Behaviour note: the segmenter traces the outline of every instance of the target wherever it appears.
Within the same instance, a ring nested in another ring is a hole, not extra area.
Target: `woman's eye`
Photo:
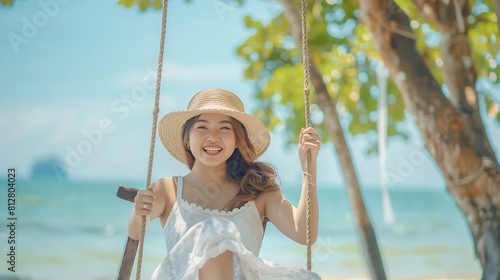
[[[206,129],[206,127],[204,126],[199,126],[198,129]]]
[[[225,130],[231,130],[231,128],[229,127],[223,127],[220,129]]]

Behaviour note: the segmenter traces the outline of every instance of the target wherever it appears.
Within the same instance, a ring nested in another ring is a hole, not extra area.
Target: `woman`
[[[294,207],[286,198],[276,183],[277,177],[275,169],[270,165],[256,160],[269,146],[270,134],[263,124],[252,115],[245,113],[243,103],[235,94],[223,89],[206,89],[194,95],[186,110],[169,113],[162,118],[159,124],[159,135],[163,144],[173,157],[188,166],[190,172],[183,177],[165,178],[159,180],[137,194],[129,224],[129,236],[134,239],[140,239],[141,216],[147,216],[147,221],[159,218],[165,233],[168,253],[163,261],[154,272],[152,279],[319,279],[318,275],[303,269],[269,262],[258,258],[263,234],[262,222],[265,218],[272,222],[282,233],[301,244],[306,244],[306,224],[305,177],[309,174],[303,174],[303,187],[298,207]],[[316,161],[320,146],[320,136],[312,127],[301,130],[298,149],[302,168],[304,171],[307,151],[311,153],[310,177],[311,205],[311,237],[313,244],[317,238],[318,224],[318,206],[316,190]]]

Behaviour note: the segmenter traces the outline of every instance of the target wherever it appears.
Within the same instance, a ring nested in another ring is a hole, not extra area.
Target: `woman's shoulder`
[[[254,200],[259,209],[261,207],[265,207],[265,205],[269,205],[269,203],[280,202],[284,199],[283,193],[282,193],[281,189],[277,189],[260,193],[256,199]]]
[[[178,178],[178,176],[174,176],[172,177],[164,177],[159,179],[151,184],[152,186],[156,188],[163,187],[168,187],[173,188],[171,187],[176,187]]]
[[[172,206],[176,202],[177,185],[175,177],[165,177],[160,179],[159,179],[151,184],[150,187],[154,192],[155,196],[155,203],[159,204],[160,209],[162,209],[162,213],[158,215],[163,224],[168,216],[169,213]]]
[[[171,194],[173,191],[175,195],[175,193],[177,188],[177,183],[178,177],[166,177],[159,179],[151,184],[150,187],[152,189],[157,193],[159,192],[162,193]]]
[[[160,185],[171,184],[175,179],[176,181],[176,176],[172,176],[174,177],[164,177],[159,179],[152,184]]]

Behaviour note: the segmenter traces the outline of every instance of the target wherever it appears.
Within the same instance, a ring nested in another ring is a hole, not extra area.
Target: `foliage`
[[[337,101],[337,106],[342,117],[348,120],[348,128],[352,135],[371,133],[376,130],[377,118],[377,100],[379,95],[375,70],[380,60],[368,31],[360,22],[357,1],[315,1],[309,8],[308,16],[309,22],[310,50],[315,61],[319,66],[330,93]],[[282,23],[283,14],[279,14],[266,25],[246,17],[245,22],[248,28],[256,31],[238,49],[238,54],[249,63],[245,74],[248,79],[257,80],[257,97],[263,101],[263,111],[273,111],[281,106],[286,106],[289,113],[278,121],[274,120],[268,124],[272,127],[278,123],[285,125],[287,131],[297,132],[300,126],[297,122],[302,123],[303,107],[300,102],[302,85],[296,81],[301,80],[302,72],[297,70],[300,61],[289,56],[298,54],[290,50],[295,48],[288,39],[289,27],[286,22]],[[488,84],[497,83],[500,69],[497,65],[499,58],[499,47],[495,16],[491,9],[476,1],[473,7],[473,13],[469,18],[470,27],[469,38],[473,48],[473,60],[478,73],[478,78],[490,77]],[[417,37],[417,47],[437,80],[443,85],[442,63],[439,45],[440,35],[433,26],[424,21],[408,0],[402,8],[412,20],[412,28]],[[407,132],[402,122],[405,118],[403,101],[394,84],[388,83],[389,136],[398,135],[405,137]],[[488,96],[483,92],[488,107],[495,106],[490,99],[493,93],[491,85]],[[373,151],[376,143],[374,141],[369,151]],[[286,57],[281,61],[274,60],[281,57]],[[500,120],[500,115],[496,111],[496,117]],[[279,94],[281,98],[271,98]],[[483,5],[481,9],[475,8],[479,5]]]
[[[374,46],[369,31],[361,22],[357,1],[333,0],[313,0],[308,6],[309,46],[312,57],[319,67],[330,94],[336,100],[341,119],[352,135],[374,134],[377,124],[377,104],[379,94],[376,71],[381,59]],[[284,126],[289,142],[293,142],[304,121],[302,63],[294,41],[290,34],[290,26],[282,11],[267,23],[256,20],[247,15],[244,20],[246,27],[255,32],[236,49],[239,56],[247,62],[245,77],[255,82],[256,96],[260,105],[256,113],[261,116],[270,129],[280,126]],[[492,0],[478,1],[473,3],[471,16],[467,19],[470,26],[468,38],[472,47],[474,64],[478,75],[478,79],[484,86],[477,88],[484,98],[484,107],[500,121],[499,99],[493,102],[495,85],[499,85],[500,66],[499,37],[495,14],[492,10]],[[440,46],[441,35],[433,25],[425,21],[411,2],[400,0],[398,4],[411,20],[412,30],[418,38],[416,42],[418,48],[437,81],[443,85],[442,62]],[[406,128],[403,124],[405,117],[404,101],[393,83],[389,81],[387,90],[388,98],[388,136],[407,136]],[[139,3],[145,0],[120,0],[120,2]],[[367,151],[376,151],[376,139]],[[319,129],[324,129],[318,122]],[[244,2],[240,0],[232,2]]]
[[[128,8],[132,7],[136,5],[138,6],[141,11],[145,11],[147,8],[152,7],[156,9],[161,9],[162,7],[162,0],[118,0],[118,5],[122,5]]]
[[[357,1],[335,0],[312,0],[308,6],[309,46],[312,57],[320,69],[330,94],[336,100],[339,113],[344,126],[354,135],[374,134],[377,122],[377,104],[379,93],[377,81],[376,69],[381,60],[373,44],[370,33],[360,21],[360,14]],[[255,32],[236,49],[239,56],[248,64],[244,74],[247,79],[255,81],[256,97],[260,106],[256,114],[261,116],[270,129],[280,126],[284,127],[289,141],[295,141],[298,131],[304,122],[302,63],[294,41],[290,34],[289,24],[282,11],[267,23],[258,21],[248,16],[244,19],[245,26]],[[477,89],[484,101],[482,107],[488,111],[490,115],[500,121],[500,98],[494,94],[500,86],[500,52],[499,35],[492,0],[472,1],[471,14],[467,19],[470,27],[468,38],[472,48],[472,58],[478,77]],[[411,1],[398,0],[397,3],[410,18],[413,31],[417,37],[416,46],[438,82],[443,84],[442,65],[440,45],[441,35],[434,26],[423,19]],[[388,132],[391,137],[397,135],[406,137],[404,102],[395,85],[389,81],[388,86]],[[118,5],[129,7],[138,6],[141,11],[151,8],[161,9],[162,0],[118,0]],[[242,3],[244,0],[214,0],[214,4]],[[321,125],[321,113],[317,112],[315,120],[319,129],[323,129]],[[12,4],[12,0],[0,0],[2,4]],[[368,151],[373,151],[376,143],[374,141]],[[183,0],[188,3],[194,0]]]
[[[471,10],[471,14],[467,19],[469,27],[468,35],[467,39],[471,45],[472,57],[478,80],[476,89],[484,101],[482,105],[487,110],[489,117],[495,117],[500,123],[500,96],[494,94],[500,91],[500,67],[497,66],[500,62],[500,54],[499,33],[497,21],[497,17],[493,11],[493,4],[492,0],[474,1]],[[406,1],[398,1],[403,10],[415,21],[411,23],[421,27],[413,30],[419,32],[419,37],[426,36],[426,40],[420,40],[418,46],[427,64],[439,82],[443,84],[441,52],[438,43],[441,38],[441,34],[437,32],[437,28],[425,22],[410,2]]]

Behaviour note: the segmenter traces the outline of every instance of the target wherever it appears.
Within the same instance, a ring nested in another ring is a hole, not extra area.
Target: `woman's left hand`
[[[309,127],[307,128],[302,128],[299,138],[298,151],[299,149],[299,157],[301,162],[302,170],[305,171],[306,160],[307,151],[311,151],[311,164],[315,164],[317,159],[318,154],[321,146],[321,138],[314,128]]]

